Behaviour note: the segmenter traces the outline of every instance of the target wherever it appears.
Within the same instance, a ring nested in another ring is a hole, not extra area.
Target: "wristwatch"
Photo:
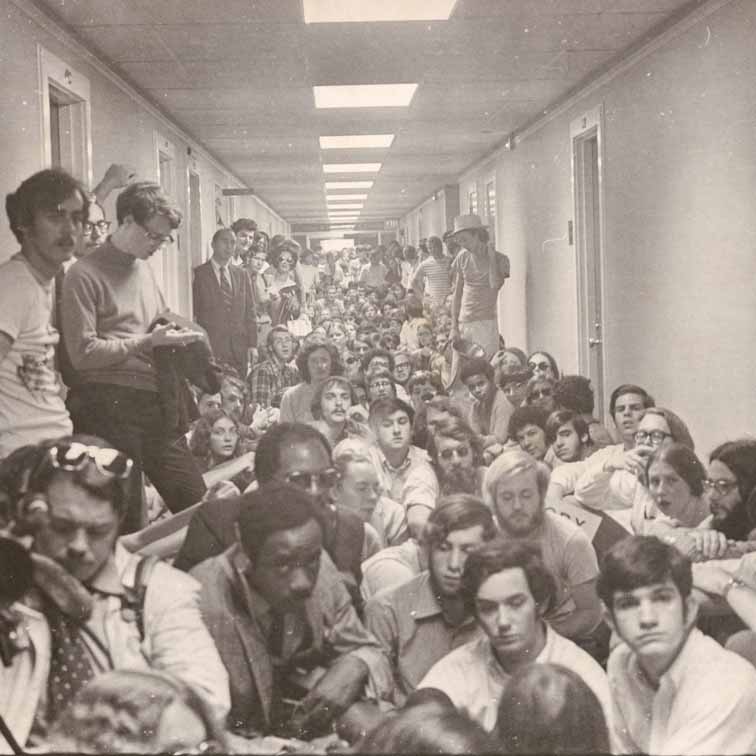
[[[733,575],[729,579],[724,586],[721,595],[726,600],[728,596],[730,591],[735,588],[747,587],[747,584],[742,580]]]

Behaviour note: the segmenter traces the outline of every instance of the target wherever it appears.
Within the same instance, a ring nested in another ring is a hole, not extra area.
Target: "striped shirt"
[[[437,259],[431,256],[427,258],[419,265],[414,274],[410,286],[416,291],[422,288],[425,300],[443,301],[450,292],[450,275],[451,259],[447,257]]]

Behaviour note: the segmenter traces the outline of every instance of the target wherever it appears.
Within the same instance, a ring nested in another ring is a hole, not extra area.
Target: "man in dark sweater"
[[[73,366],[81,381],[69,394],[68,404],[76,432],[101,436],[135,460],[132,499],[124,525],[125,533],[142,527],[142,500],[141,471],[145,471],[172,511],[179,511],[199,501],[206,489],[200,473],[187,448],[166,431],[152,351],[154,347],[183,347],[204,337],[201,332],[175,326],[172,322],[154,326],[154,321],[168,309],[147,259],[173,240],[172,233],[181,223],[181,212],[166,198],[157,183],[135,182],[118,196],[116,206],[118,228],[99,248],[76,263],[65,276],[62,312],[64,336]]]

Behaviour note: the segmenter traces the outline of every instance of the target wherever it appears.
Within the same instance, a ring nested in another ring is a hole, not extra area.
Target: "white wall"
[[[749,0],[725,4],[580,101],[497,160],[498,246],[510,255],[513,267],[505,304],[513,344],[552,351],[566,372],[577,370],[577,312],[575,250],[566,241],[567,221],[573,217],[569,122],[600,103],[605,108],[605,340],[608,368],[606,392],[621,382],[639,382],[689,423],[702,457],[719,441],[756,430],[756,395],[749,381],[756,370],[756,244],[753,203],[756,192],[756,104],[752,92],[756,74],[756,3]]]
[[[26,177],[43,168],[41,141],[41,114],[36,46],[40,44],[89,80],[91,87],[91,117],[94,184],[98,181],[112,162],[124,162],[133,166],[142,179],[156,180],[157,172],[154,135],[156,130],[172,142],[176,156],[176,198],[185,215],[187,208],[187,167],[190,163],[200,175],[202,202],[202,248],[209,251],[209,241],[216,228],[214,211],[215,185],[238,188],[243,185],[229,170],[220,165],[176,126],[155,114],[138,96],[132,96],[116,83],[91,61],[87,54],[63,32],[47,21],[41,22],[6,0],[1,2],[2,18],[0,25],[0,57],[3,75],[0,79],[0,97],[3,103],[3,113],[0,119],[0,192],[4,195],[13,191]],[[177,301],[171,303],[184,313],[190,312],[191,259],[185,229],[181,228],[178,235],[179,240],[174,269],[177,279],[165,287],[176,291]],[[289,225],[256,197],[236,198],[239,209],[259,222],[262,228],[272,234],[289,232]],[[0,224],[0,262],[17,252],[18,246],[6,223]],[[104,205],[110,220],[115,220],[115,196],[111,196]],[[158,262],[158,277],[162,278],[162,263]]]

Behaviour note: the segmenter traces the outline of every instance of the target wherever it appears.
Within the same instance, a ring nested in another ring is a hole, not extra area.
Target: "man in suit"
[[[211,259],[194,269],[193,296],[195,320],[207,331],[216,361],[231,364],[242,377],[246,376],[251,351],[257,345],[257,334],[254,293],[248,276],[244,270],[230,264],[236,248],[236,236],[232,230],[224,228],[217,230],[212,240],[213,255]]]
[[[305,737],[324,734],[333,722],[373,720],[380,716],[374,700],[389,697],[393,684],[387,658],[375,638],[362,625],[337,570],[323,548],[323,529],[318,506],[310,495],[292,483],[273,481],[241,497],[238,521],[238,541],[222,554],[203,561],[191,571],[201,584],[200,605],[204,619],[230,675],[232,707],[228,722],[231,731],[250,737],[271,734]]]

